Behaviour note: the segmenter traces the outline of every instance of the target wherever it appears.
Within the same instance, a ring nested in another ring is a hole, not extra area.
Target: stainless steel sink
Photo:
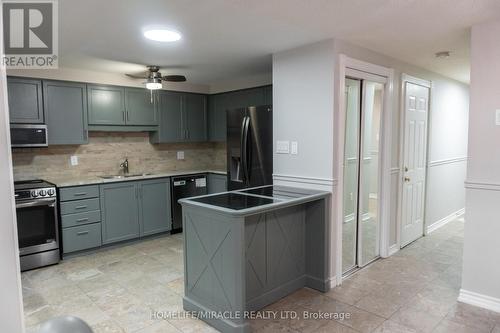
[[[140,174],[136,174],[118,175],[112,175],[100,176],[100,178],[105,179],[124,179],[134,177],[140,177],[152,175],[151,173],[144,173]]]

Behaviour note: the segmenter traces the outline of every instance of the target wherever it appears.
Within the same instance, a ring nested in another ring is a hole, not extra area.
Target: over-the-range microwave
[[[33,124],[10,124],[11,140],[11,147],[48,147],[47,125]]]

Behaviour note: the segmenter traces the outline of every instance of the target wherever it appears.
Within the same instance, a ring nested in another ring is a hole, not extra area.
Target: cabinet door
[[[135,238],[140,236],[138,193],[137,182],[123,182],[123,183],[100,185],[101,205],[102,227],[102,238],[104,244]]]
[[[44,123],[44,116],[42,100],[42,84],[41,80],[36,80],[16,78],[9,77],[7,80],[9,110],[11,123],[26,123],[33,124]]]
[[[185,131],[183,130],[182,109],[183,99],[181,93],[173,92],[160,92],[159,100],[159,124],[158,131],[153,133],[150,142],[157,143],[182,142],[185,137]]]
[[[125,118],[124,91],[122,87],[105,86],[87,85],[89,124],[92,125],[124,125],[126,122]]]
[[[127,125],[134,125],[153,126],[158,124],[157,111],[155,104],[156,95],[151,96],[151,91],[144,89],[135,89],[127,88],[125,91],[125,98],[126,120]]]
[[[226,125],[226,111],[228,108],[228,94],[218,94],[209,96],[208,122],[209,124],[208,128],[209,134],[209,141],[216,142],[225,142],[227,134]]]
[[[229,104],[230,108],[240,108],[254,106],[264,105],[265,103],[264,89],[261,87],[257,88],[254,88],[237,91],[229,93],[231,100]]]
[[[183,109],[183,118],[185,121],[185,125],[186,135],[187,141],[194,142],[198,142],[207,141],[207,117],[206,96],[198,94],[185,94],[184,98]]]
[[[54,81],[43,81],[44,107],[48,130],[48,141],[49,145],[66,144],[84,144],[88,142],[87,127],[87,107],[86,84]]]
[[[208,174],[208,188],[209,194],[218,193],[227,191],[227,178],[225,175],[215,174]]]
[[[263,87],[264,91],[264,103],[267,105],[272,105],[273,103],[273,92],[272,85],[267,86]]]
[[[157,179],[145,181],[142,181],[139,186],[141,227],[141,236],[154,234],[171,230],[171,213],[170,178],[165,179]]]

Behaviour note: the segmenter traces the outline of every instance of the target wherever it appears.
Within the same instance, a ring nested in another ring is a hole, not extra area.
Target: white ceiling
[[[186,75],[191,83],[207,84],[232,78],[271,72],[271,53],[333,37],[340,38],[399,59],[465,82],[469,81],[469,53],[470,25],[500,16],[500,0],[141,0],[60,0],[59,4],[60,20],[60,67],[64,67],[113,72],[136,72],[142,70],[141,64],[155,64],[169,68],[162,73],[180,73]],[[142,35],[142,29],[151,25],[158,25],[173,28],[181,32],[184,37],[179,43],[166,44],[146,40]],[[450,50],[453,54],[449,59],[441,60],[434,58],[434,52]]]

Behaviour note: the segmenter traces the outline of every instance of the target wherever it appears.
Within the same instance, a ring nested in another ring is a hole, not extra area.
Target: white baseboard
[[[485,295],[461,289],[459,294],[458,301],[464,303],[490,310],[496,312],[500,312],[500,299]]]
[[[332,289],[338,286],[339,285],[337,279],[337,277],[335,276],[329,278],[330,285],[330,289]]]
[[[389,251],[388,255],[391,256],[400,250],[400,246],[399,248],[398,244],[394,244],[389,247]]]
[[[426,227],[426,233],[428,234],[433,232],[442,227],[448,223],[463,215],[465,212],[465,208],[463,208],[459,210],[437,221]]]

